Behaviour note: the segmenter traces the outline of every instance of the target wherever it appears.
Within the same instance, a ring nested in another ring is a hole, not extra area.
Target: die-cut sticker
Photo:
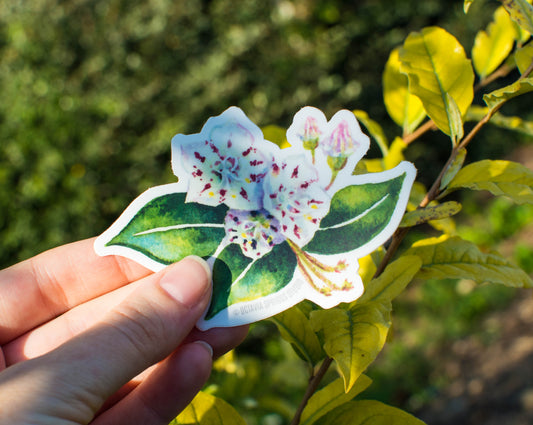
[[[156,271],[189,255],[197,255],[206,259],[213,270],[213,292],[209,307],[197,325],[201,329],[247,324],[272,316],[306,299],[326,309],[343,302],[351,302],[363,294],[363,285],[358,273],[358,260],[386,242],[401,221],[416,173],[412,163],[402,162],[393,169],[378,173],[351,175],[356,164],[368,150],[369,138],[362,132],[354,114],[346,110],[338,111],[329,122],[321,111],[312,107],[305,107],[296,114],[287,132],[288,148],[282,149],[264,138],[260,129],[237,107],[231,107],[218,116],[210,118],[199,133],[190,135],[177,134],[172,140],[172,168],[179,182],[150,188],[131,203],[113,225],[97,238],[94,248],[99,255],[122,255]]]

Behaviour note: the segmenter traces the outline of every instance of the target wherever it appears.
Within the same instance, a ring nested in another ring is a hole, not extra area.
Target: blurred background
[[[389,139],[401,133],[387,115],[382,99],[381,76],[389,53],[411,32],[430,25],[440,25],[457,37],[469,55],[476,32],[488,24],[498,1],[477,0],[465,16],[462,0],[179,0],[35,0],[31,2],[0,0],[0,266],[4,267],[56,245],[97,235],[107,228],[137,195],[152,186],[176,181],[170,169],[170,139],[176,133],[198,133],[206,119],[236,104],[259,126],[276,124],[287,128],[295,112],[304,105],[316,106],[330,116],[340,108],[362,109],[383,126]],[[368,395],[432,418],[434,424],[446,412],[470,413],[492,383],[465,378],[464,369],[472,370],[487,347],[516,331],[533,323],[533,306],[512,304],[532,295],[494,286],[474,287],[471,283],[445,281],[414,285],[396,304],[394,331],[385,353],[369,373],[375,382]],[[274,326],[266,322],[256,325],[240,350],[219,362],[209,389],[235,405],[252,424],[286,424],[306,385],[305,366],[279,338]],[[457,230],[461,235],[491,249],[499,248],[530,272],[533,268],[533,210],[528,206],[518,206],[480,194],[468,193]],[[510,157],[520,161],[531,161],[531,137],[492,128],[483,130],[469,152],[468,160]],[[429,185],[448,157],[450,140],[430,133],[405,151],[419,170],[420,181]],[[533,416],[533,385],[531,380],[509,403],[514,408]],[[533,119],[529,98],[506,105],[505,113]],[[521,360],[523,378],[532,376],[533,346]],[[520,322],[507,329],[511,320],[493,315],[508,314]],[[508,359],[511,354],[500,353],[493,358]],[[376,146],[368,155],[379,155]]]

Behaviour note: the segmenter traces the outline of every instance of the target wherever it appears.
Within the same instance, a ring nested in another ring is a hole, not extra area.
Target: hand
[[[189,257],[155,274],[123,257],[98,257],[93,250],[93,240],[85,240],[51,250],[0,272],[0,424],[168,424],[192,399],[205,383],[210,373],[213,355],[218,356],[240,343],[246,334],[247,327],[212,329],[203,333],[193,327],[208,305],[211,290],[209,269],[202,259]]]

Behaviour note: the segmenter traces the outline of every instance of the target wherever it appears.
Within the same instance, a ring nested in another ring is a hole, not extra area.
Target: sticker
[[[189,255],[197,255],[207,260],[213,270],[213,292],[209,307],[197,325],[202,330],[250,323],[270,317],[306,299],[326,308],[353,301],[362,295],[364,287],[358,273],[358,259],[372,252],[389,239],[401,221],[416,173],[412,163],[403,162],[394,168],[380,173],[352,175],[355,166],[369,148],[369,138],[362,132],[354,114],[346,110],[338,111],[329,122],[321,111],[312,107],[305,107],[296,114],[287,133],[288,148],[282,149],[264,138],[261,130],[238,107],[231,107],[220,115],[209,119],[199,133],[190,135],[177,134],[172,140],[172,168],[179,182],[148,189],[132,202],[114,224],[96,239],[95,250],[100,255],[122,255],[156,271]]]

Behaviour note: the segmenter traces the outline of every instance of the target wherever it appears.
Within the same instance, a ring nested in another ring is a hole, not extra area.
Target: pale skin
[[[201,332],[194,327],[208,304],[211,291],[211,279],[207,265],[199,258],[189,257],[155,274],[132,261],[118,256],[98,257],[92,249],[94,240],[89,239],[53,249],[0,272],[0,424],[68,425],[75,424],[167,424],[187,406],[208,379],[213,359],[239,344],[246,335],[247,327],[222,328]]]

